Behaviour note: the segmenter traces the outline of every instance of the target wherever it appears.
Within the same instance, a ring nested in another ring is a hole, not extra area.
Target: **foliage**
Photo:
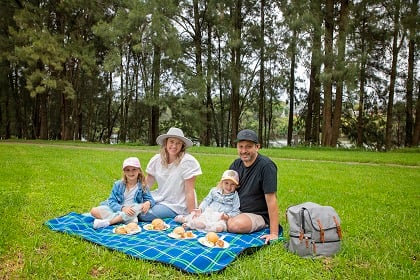
[[[43,223],[47,220],[74,211],[80,213],[86,212],[108,196],[113,181],[121,177],[121,163],[126,156],[139,156],[143,168],[157,151],[156,147],[129,145],[108,145],[76,142],[42,141],[0,141],[0,176],[3,180],[0,201],[0,279],[64,279],[71,278],[84,279],[107,278],[120,279],[159,279],[163,277],[169,279],[348,279],[418,279],[418,269],[419,247],[417,222],[420,217],[418,183],[420,179],[418,149],[405,150],[383,153],[325,148],[310,149],[306,148],[261,149],[261,152],[273,158],[279,169],[278,201],[280,212],[280,221],[286,232],[288,228],[284,213],[287,206],[306,201],[312,201],[335,207],[342,219],[344,238],[342,250],[337,257],[312,260],[300,258],[285,251],[282,243],[274,243],[251,254],[243,254],[222,272],[209,275],[189,275],[167,265],[135,259],[119,252],[112,251],[72,236],[51,231]],[[201,163],[203,174],[197,178],[196,188],[199,200],[203,199],[209,189],[217,183],[222,173],[237,156],[236,149],[228,148],[191,147],[190,151]]]
[[[181,127],[205,145],[229,146],[237,129],[249,127],[262,132],[263,146],[289,131],[300,136],[302,142],[320,145],[317,139],[302,139],[319,133],[323,124],[329,125],[331,109],[335,110],[333,130],[355,141],[355,145],[381,148],[391,132],[393,146],[417,145],[419,140],[410,137],[416,135],[414,120],[418,89],[418,35],[416,31],[417,1],[397,1],[392,6],[386,1],[289,1],[151,0],[139,1],[117,0],[91,1],[70,0],[64,1],[45,0],[41,1],[6,1],[2,7],[0,51],[0,138],[86,140],[108,143],[117,135],[120,142],[148,143],[152,145],[156,135],[174,125]],[[331,17],[333,35],[330,55],[326,51],[325,32],[328,25],[324,16],[325,3],[335,3]],[[399,40],[398,51],[391,53],[393,37]],[[378,117],[385,120],[392,129],[377,125]],[[405,112],[406,117],[393,115],[387,104],[395,111]],[[323,81],[331,81],[331,99],[329,89]],[[327,145],[336,146],[338,141],[334,139]],[[354,114],[338,110],[353,110]],[[396,73],[395,79],[390,77],[391,72]],[[373,107],[378,114],[370,114]]]

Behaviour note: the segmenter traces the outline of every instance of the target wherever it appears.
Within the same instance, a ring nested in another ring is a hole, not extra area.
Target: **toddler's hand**
[[[193,218],[197,217],[201,215],[201,209],[197,208],[198,209],[193,209],[195,210],[191,211],[191,213],[193,217]]]

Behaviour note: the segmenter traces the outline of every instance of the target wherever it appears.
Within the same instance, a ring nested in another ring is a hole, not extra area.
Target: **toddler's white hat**
[[[222,181],[227,179],[232,181],[237,185],[239,185],[239,177],[238,173],[234,170],[225,170],[223,174],[221,180]]]

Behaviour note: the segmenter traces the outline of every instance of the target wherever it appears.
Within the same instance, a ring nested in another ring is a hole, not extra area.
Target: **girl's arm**
[[[229,217],[233,217],[240,214],[240,202],[239,197],[237,193],[235,193],[233,201],[232,210],[227,213],[226,213]]]
[[[115,212],[122,211],[122,205],[123,201],[121,200],[123,199],[122,192],[119,190],[122,188],[121,183],[121,181],[117,181],[115,182],[114,183],[111,192],[111,193],[108,199],[108,206]]]

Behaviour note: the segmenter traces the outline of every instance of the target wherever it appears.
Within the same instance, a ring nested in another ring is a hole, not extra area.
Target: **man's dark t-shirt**
[[[231,164],[230,169],[237,171],[239,175],[239,187],[237,190],[240,200],[240,211],[246,213],[252,213],[262,215],[266,223],[269,224],[268,210],[264,194],[277,193],[277,167],[273,161],[266,156],[258,154],[258,155],[254,163],[249,167],[245,167],[245,166],[240,158],[237,159]]]

